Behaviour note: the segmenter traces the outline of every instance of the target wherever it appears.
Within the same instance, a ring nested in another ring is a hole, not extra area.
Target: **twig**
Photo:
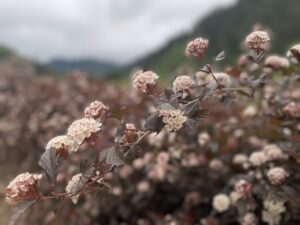
[[[207,68],[209,69],[209,72],[212,76],[217,84],[217,88],[221,87],[220,86],[218,81],[215,76],[213,72],[210,64],[207,64]]]

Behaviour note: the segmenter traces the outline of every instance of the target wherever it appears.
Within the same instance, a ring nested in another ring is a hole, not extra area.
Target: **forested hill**
[[[126,76],[132,68],[141,67],[157,72],[159,75],[166,78],[173,74],[179,67],[199,69],[202,65],[195,60],[187,59],[184,54],[186,44],[191,40],[199,36],[207,38],[211,41],[207,54],[207,59],[214,57],[222,50],[226,50],[226,60],[221,62],[233,64],[242,51],[242,43],[245,37],[252,29],[254,24],[260,24],[271,31],[272,39],[271,43],[272,45],[271,51],[277,52],[284,54],[291,45],[295,43],[300,43],[300,31],[299,27],[300,17],[300,0],[238,0],[236,4],[225,8],[218,9],[200,21],[194,28],[193,32],[179,36],[170,41],[167,45],[156,51],[124,67],[119,67],[111,63],[105,63],[94,60],[80,60],[72,62],[61,60],[46,64],[37,63],[20,56],[9,49],[0,46],[0,65],[9,62],[13,62],[19,65],[24,59],[28,65],[33,66],[38,73],[45,73],[54,72],[59,73],[68,72],[74,69],[81,69],[89,72],[94,75],[111,78],[118,78]]]
[[[194,63],[184,57],[184,50],[187,42],[195,37],[202,36],[210,39],[210,46],[208,52],[208,57],[214,56],[223,49],[227,54],[227,60],[231,62],[236,59],[242,50],[241,46],[241,42],[252,29],[253,25],[258,23],[272,31],[272,47],[271,51],[275,51],[284,54],[289,46],[296,42],[300,42],[300,31],[299,27],[300,17],[300,0],[239,0],[236,4],[227,8],[219,9],[215,11],[198,23],[191,34],[186,34],[178,37],[173,40],[167,45],[161,49],[133,63],[130,68],[139,66],[156,71],[163,75],[174,71],[183,63],[189,64]]]

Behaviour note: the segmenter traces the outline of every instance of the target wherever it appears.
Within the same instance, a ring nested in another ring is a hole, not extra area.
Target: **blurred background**
[[[185,63],[183,52],[186,42],[195,37],[202,36],[209,38],[211,43],[208,56],[212,56],[223,50],[227,50],[227,55],[230,62],[241,52],[240,42],[254,26],[270,30],[273,35],[272,50],[284,54],[288,47],[299,39],[299,30],[295,25],[300,18],[299,11],[300,3],[296,0],[216,0],[212,1],[202,0],[167,0],[163,1],[155,0],[97,0],[93,1],[73,0],[48,1],[32,0],[24,2],[20,0],[0,0],[0,28],[1,61],[7,60],[14,55],[32,63],[38,73],[47,73],[52,72],[64,74],[75,69],[82,69],[97,77],[119,78],[126,75],[130,69],[139,66],[151,69],[164,76],[173,72]]]
[[[95,0],[91,1],[79,0],[0,0],[0,192],[3,193],[9,180],[20,172],[38,170],[37,161],[46,143],[51,137],[61,134],[72,120],[81,117],[85,105],[96,99],[102,100],[114,108],[120,107],[123,103],[132,101],[131,96],[125,95],[124,81],[128,81],[130,72],[137,67],[153,70],[166,80],[170,79],[174,74],[202,68],[196,61],[185,59],[184,52],[186,42],[198,36],[210,38],[210,45],[207,56],[207,61],[225,49],[227,57],[223,64],[234,64],[243,50],[241,42],[252,29],[267,29],[272,35],[272,46],[270,51],[278,52],[283,55],[291,45],[300,41],[300,30],[297,23],[300,19],[300,0],[294,0],[163,0]],[[0,205],[0,223],[5,225],[10,211],[4,201],[4,195],[1,194]],[[117,91],[115,86],[107,86],[107,81],[123,87]]]

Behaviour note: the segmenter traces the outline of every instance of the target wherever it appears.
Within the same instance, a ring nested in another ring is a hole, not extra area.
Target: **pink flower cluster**
[[[295,102],[291,102],[289,103],[285,106],[282,109],[283,113],[293,118],[300,118],[300,104],[299,104]]]
[[[104,115],[109,109],[106,105],[99,101],[93,101],[89,106],[85,108],[84,113],[86,118],[92,118],[97,119],[103,117]]]
[[[245,44],[246,48],[253,50],[257,52],[264,51],[268,48],[268,44],[270,40],[269,34],[267,32],[263,31],[255,31],[251,33],[246,37]]]
[[[173,82],[173,90],[176,92],[187,92],[191,90],[191,89],[195,87],[195,81],[190,77],[186,75],[181,75],[183,76],[178,76]]]
[[[151,93],[155,87],[157,83],[157,81],[159,77],[157,74],[151,71],[142,71],[142,70],[135,73],[132,78],[132,84],[134,89],[140,92],[145,93]]]
[[[185,53],[188,57],[192,57],[193,56],[201,58],[205,55],[205,51],[206,51],[209,45],[209,40],[201,38],[196,38],[196,39],[188,43],[187,47],[186,48]]]
[[[290,65],[289,61],[286,58],[275,55],[270,55],[272,56],[268,56],[265,61],[265,65],[272,68],[277,70],[280,69],[284,69],[289,67]]]
[[[39,194],[37,188],[38,181],[42,178],[41,174],[22,173],[12,180],[6,189],[6,201],[12,206],[16,206],[17,204],[27,200],[33,200],[39,197]]]
[[[73,122],[69,127],[67,132],[67,136],[68,135],[74,138],[76,142],[80,145],[86,139],[90,137],[94,134],[95,134],[101,129],[102,125],[102,124],[91,118],[83,118]]]

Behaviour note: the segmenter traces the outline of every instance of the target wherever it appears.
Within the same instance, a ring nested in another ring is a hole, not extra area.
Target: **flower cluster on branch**
[[[245,47],[250,50],[249,55],[240,59],[236,67],[227,69],[223,72],[215,72],[213,65],[207,64],[193,75],[182,75],[175,78],[171,87],[162,90],[158,86],[159,75],[151,71],[139,70],[132,77],[132,85],[134,92],[130,92],[130,100],[135,99],[133,106],[127,105],[116,111],[100,101],[94,101],[84,109],[83,118],[74,120],[64,134],[52,138],[47,144],[39,162],[51,184],[44,190],[38,183],[42,175],[26,173],[18,176],[6,188],[6,201],[15,208],[14,220],[31,205],[23,202],[42,204],[56,199],[63,202],[69,199],[91,215],[88,222],[82,220],[82,224],[96,222],[106,224],[175,224],[228,225],[232,224],[255,225],[266,223],[270,225],[291,224],[295,221],[299,222],[300,207],[299,132],[300,103],[299,84],[299,49],[297,44],[288,51],[288,57],[270,56],[263,60],[265,53],[269,46],[270,38],[266,31],[256,31],[246,36]],[[198,38],[189,43],[185,51],[186,55],[202,59],[208,50],[209,40]],[[77,167],[64,167],[65,161],[70,161],[76,157]],[[223,51],[216,57],[216,61],[222,60],[226,55]],[[85,154],[89,156],[88,160],[83,161],[79,159]],[[138,110],[143,112],[135,115]],[[72,224],[71,220],[65,224]]]

